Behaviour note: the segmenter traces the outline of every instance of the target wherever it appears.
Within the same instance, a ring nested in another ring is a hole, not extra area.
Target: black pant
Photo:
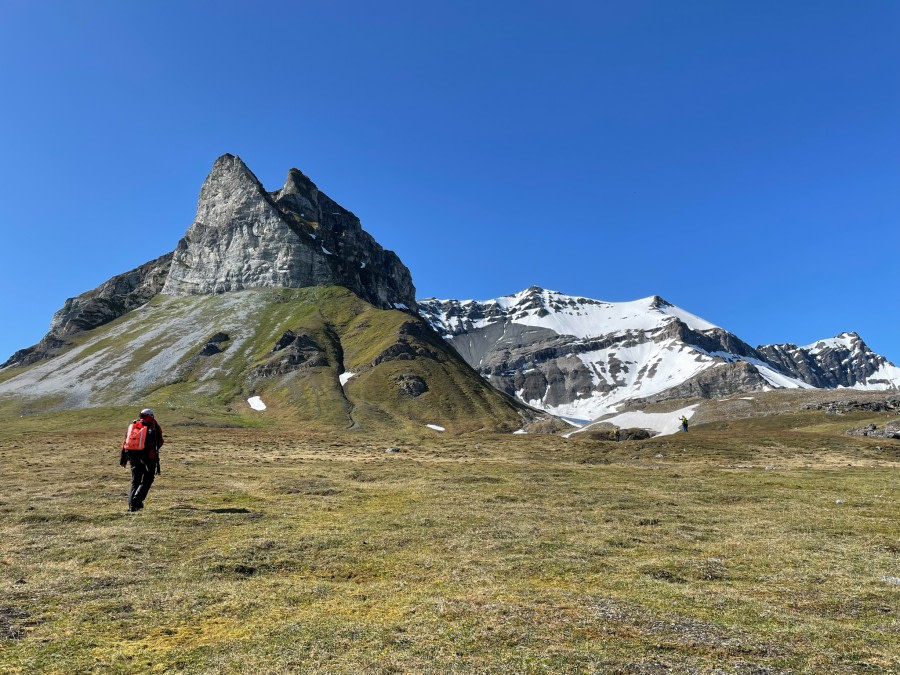
[[[128,451],[128,458],[131,465],[132,479],[128,505],[131,511],[140,509],[154,480],[157,458],[149,459],[147,451]]]

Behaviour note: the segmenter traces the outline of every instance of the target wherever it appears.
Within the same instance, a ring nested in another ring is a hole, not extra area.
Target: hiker
[[[680,419],[681,427],[681,431],[683,432],[687,432],[688,430],[688,420],[683,414]]]
[[[120,464],[123,468],[130,462],[131,466],[132,480],[128,503],[128,511],[135,512],[143,508],[144,501],[156,475],[160,473],[159,451],[164,442],[162,431],[151,409],[142,409],[139,418],[129,426],[122,448]]]

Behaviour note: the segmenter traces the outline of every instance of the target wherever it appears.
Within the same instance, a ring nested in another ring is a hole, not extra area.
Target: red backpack
[[[121,449],[128,451],[139,451],[145,449],[147,434],[147,427],[139,420],[137,420],[129,425],[124,442]]]

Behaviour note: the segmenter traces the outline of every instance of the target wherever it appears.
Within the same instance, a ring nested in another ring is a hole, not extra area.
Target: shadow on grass
[[[252,512],[248,509],[244,508],[228,507],[223,508],[219,508],[209,509],[209,511],[213,513],[226,514],[246,514]]]

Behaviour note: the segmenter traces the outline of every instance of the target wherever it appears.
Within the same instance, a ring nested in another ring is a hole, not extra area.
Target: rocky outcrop
[[[896,421],[890,422],[880,428],[874,423],[870,424],[865,427],[849,430],[847,435],[900,440],[900,421]]]
[[[73,298],[68,299],[62,308],[54,314],[50,327],[50,332],[60,337],[92,329],[115,319],[143,305],[161,291],[170,268],[172,254],[168,253],[127,273],[112,278],[95,289]]]
[[[652,397],[655,402],[677,399],[704,398],[708,399],[725,397],[740,393],[763,391],[770,387],[770,383],[761,375],[758,368],[746,361],[725,362],[718,366],[704,371],[682,383],[672,387]]]
[[[792,344],[778,344],[759,346],[758,350],[768,362],[781,371],[819,388],[852,387],[879,390],[899,388],[900,384],[900,370],[882,356],[873,352],[857,333],[845,332],[833,338],[802,347]]]
[[[66,337],[101,326],[143,305],[160,292],[168,274],[172,258],[171,252],[128,272],[114,277],[92,290],[73,298],[67,299],[62,308],[53,315],[48,334],[36,345],[16,352],[0,367],[28,365],[53,356],[68,344]]]
[[[298,334],[291,330],[287,330],[277,342],[273,349],[272,354],[265,364],[256,367],[251,373],[251,377],[256,378],[283,375],[297,370],[327,366],[329,362],[326,350],[310,335],[303,333]]]
[[[278,287],[295,288],[328,285],[344,286],[380,308],[415,308],[415,290],[408,270],[394,253],[383,249],[361,226],[359,219],[319,191],[312,181],[296,169],[291,169],[283,188],[269,194],[241,159],[232,155],[224,155],[216,161],[201,190],[194,222],[175,249],[172,266],[162,292],[169,295],[211,294],[255,288]]]
[[[840,415],[858,411],[873,412],[885,412],[900,411],[900,396],[889,396],[880,400],[841,400],[810,404],[803,406],[803,410],[820,410],[830,414],[836,414]]]

